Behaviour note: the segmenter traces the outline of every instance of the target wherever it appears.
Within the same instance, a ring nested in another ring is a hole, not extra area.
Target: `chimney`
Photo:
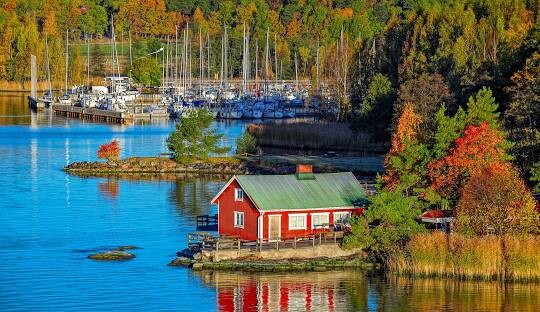
[[[308,164],[298,164],[296,168],[296,176],[298,180],[311,180],[315,179],[315,177],[313,173],[313,170],[312,165]]]

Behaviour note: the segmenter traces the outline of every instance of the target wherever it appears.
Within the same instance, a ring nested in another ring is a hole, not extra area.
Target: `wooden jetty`
[[[75,106],[67,105],[55,104],[51,106],[54,114],[68,117],[82,119],[105,122],[110,123],[115,123],[124,124],[133,120],[134,119],[132,114],[107,110],[104,110],[96,108],[83,108]]]

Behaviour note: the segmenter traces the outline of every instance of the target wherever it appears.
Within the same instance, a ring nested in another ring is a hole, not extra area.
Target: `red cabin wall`
[[[311,234],[316,234],[322,232],[327,231],[327,229],[311,229],[312,223],[311,213],[329,213],[329,222],[330,224],[334,223],[334,217],[333,212],[351,212],[351,215],[354,216],[362,214],[362,208],[351,208],[349,209],[339,209],[317,210],[295,210],[291,211],[269,212],[271,211],[265,212],[263,219],[263,233],[264,239],[268,239],[269,229],[269,215],[281,215],[281,239],[285,239],[299,237],[305,237]],[[289,230],[289,214],[303,214],[307,214],[306,219],[306,229],[296,230]]]
[[[235,196],[234,192],[235,188],[241,188],[237,181],[232,181],[216,200],[218,207],[218,232],[220,235],[224,235],[236,237],[246,240],[255,241],[257,238],[257,221],[259,214],[258,210],[244,192],[243,201],[235,201]],[[244,228],[238,228],[234,226],[234,211],[244,212]]]

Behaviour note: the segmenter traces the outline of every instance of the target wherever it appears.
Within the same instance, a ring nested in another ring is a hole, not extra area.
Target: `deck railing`
[[[255,241],[248,241],[240,239],[236,237],[224,236],[217,237],[205,232],[192,233],[188,234],[188,247],[203,250],[213,250],[217,251],[226,250],[235,250],[239,252],[245,252],[292,249],[307,248],[314,248],[321,245],[341,244],[344,235],[344,231],[330,231],[326,232],[322,232],[305,236],[291,237],[277,240],[259,239]]]

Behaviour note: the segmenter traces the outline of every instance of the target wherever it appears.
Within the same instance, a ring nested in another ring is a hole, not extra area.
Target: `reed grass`
[[[260,124],[248,124],[247,131],[255,137],[259,146],[268,147],[276,147],[292,149],[317,150],[361,151],[377,149],[380,150],[384,148],[383,146],[371,143],[369,134],[363,133],[354,134],[347,123],[322,121],[310,121],[288,120],[280,123],[271,122]]]
[[[411,238],[404,248],[391,254],[387,264],[390,271],[405,274],[430,277],[448,277],[475,280],[496,280],[535,281],[540,280],[540,256],[538,247],[540,242],[540,236],[500,236],[490,235],[469,238],[458,234],[447,235],[439,231],[431,233],[419,234]]]

